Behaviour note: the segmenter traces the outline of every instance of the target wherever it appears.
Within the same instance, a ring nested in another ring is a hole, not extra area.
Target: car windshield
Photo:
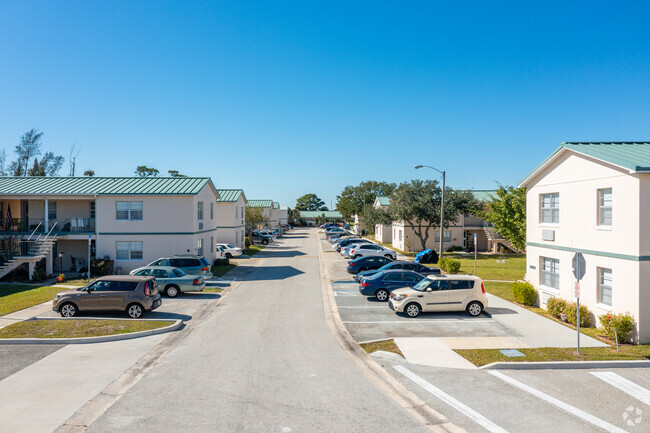
[[[176,277],[182,277],[186,275],[186,273],[180,269],[176,268],[175,268],[172,270]]]
[[[364,279],[370,280],[374,280],[379,278],[380,277],[384,275],[383,273],[379,272],[378,272],[374,274],[369,276],[365,276]]]
[[[431,284],[432,280],[426,278],[422,280],[414,286],[413,285],[412,289],[423,292],[427,287]]]
[[[393,265],[393,263],[389,263],[379,268],[378,270],[381,271],[390,269]]]
[[[230,249],[234,249],[236,247],[231,246],[230,244],[226,244],[226,247]]]

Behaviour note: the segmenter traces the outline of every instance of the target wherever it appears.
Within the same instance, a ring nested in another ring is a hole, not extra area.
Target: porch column
[[[46,255],[46,275],[49,276],[54,274],[53,267],[54,258],[53,257],[53,249],[50,249],[48,253]]]
[[[35,270],[35,265],[37,264],[33,261],[31,259],[28,263],[28,272],[29,280],[31,281],[33,278],[33,274]]]
[[[49,213],[48,208],[48,200],[46,197],[44,200],[44,231],[46,234],[49,230],[49,221],[48,217]]]

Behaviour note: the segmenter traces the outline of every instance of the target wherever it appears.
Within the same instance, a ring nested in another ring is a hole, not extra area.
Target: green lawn
[[[212,266],[211,269],[212,274],[216,277],[220,277],[222,276],[237,266],[237,264],[231,263],[230,264],[222,266]]]
[[[60,287],[46,286],[38,286],[19,284],[2,284],[0,287],[0,316],[4,315],[33,306],[54,299],[56,294],[66,289]]]
[[[265,246],[263,245],[252,245],[247,248],[246,248],[242,251],[244,255],[252,256],[254,255],[265,248]]]
[[[359,345],[366,351],[366,353],[370,354],[377,351],[383,351],[396,353],[403,357],[405,357],[395,342],[391,339],[392,340],[386,340],[377,342],[367,343],[363,343]]]
[[[612,360],[641,360],[650,359],[650,345],[621,345],[618,353],[614,347],[589,347],[581,348],[581,353],[579,356],[575,348],[539,348],[517,349],[525,355],[525,357],[508,357],[504,355],[497,349],[474,349],[454,350],[459,354],[474,364],[480,366],[495,362],[529,362],[552,361],[589,361]]]
[[[483,254],[477,256],[477,272],[478,276],[485,280],[502,280],[513,281],[523,279],[526,271],[526,259],[525,255],[487,255]],[[474,256],[461,255],[452,253],[445,253],[443,257],[448,257],[460,261],[461,265],[460,273],[467,274],[474,274]],[[497,262],[504,259],[504,263]],[[438,265],[429,265],[433,267]]]
[[[130,333],[160,328],[171,325],[173,321],[113,320],[103,320],[67,319],[65,320],[34,320],[19,322],[0,329],[0,338],[72,338],[98,336]]]
[[[64,279],[64,281],[60,283],[55,283],[55,285],[64,285],[77,286],[81,287],[86,285],[91,281],[94,279],[89,280],[80,278],[82,279]]]

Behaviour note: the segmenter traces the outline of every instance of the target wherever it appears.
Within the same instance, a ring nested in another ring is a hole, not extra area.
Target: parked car
[[[259,234],[271,237],[272,239],[276,239],[277,237],[276,233],[269,229],[264,229],[262,230],[257,230],[252,233],[256,234],[254,233],[259,233]]]
[[[177,296],[181,293],[203,291],[206,285],[204,276],[190,275],[178,268],[159,266],[148,266],[135,269],[129,275],[142,276],[153,276],[156,280],[158,288],[168,297],[173,298]]]
[[[391,291],[404,287],[412,287],[424,279],[424,276],[415,272],[406,270],[388,270],[375,273],[373,275],[364,277],[360,280],[359,290],[362,295],[375,297],[382,302],[388,300]]]
[[[273,241],[274,239],[272,235],[269,235],[263,234],[258,231],[253,231],[251,237],[251,241],[253,244],[257,243],[259,244],[266,245]]]
[[[346,242],[343,244],[339,244],[337,247],[337,251],[339,251],[342,255],[347,257],[349,250],[354,248],[355,246],[359,245],[368,244],[372,244],[372,242],[366,239],[353,239],[348,242]]]
[[[210,272],[211,264],[204,257],[195,255],[188,254],[186,255],[178,255],[160,258],[149,264],[146,266],[161,266],[178,268],[184,271],[185,273],[195,275],[203,275],[207,278],[212,277],[212,273]]]
[[[336,232],[330,233],[326,235],[326,239],[331,242],[335,239],[345,236],[346,236],[350,233],[344,231],[342,232]]]
[[[381,256],[395,260],[397,259],[397,255],[395,251],[376,244],[358,244],[348,251],[348,256],[353,259],[366,256]]]
[[[441,273],[439,268],[433,268],[422,265],[421,264],[403,260],[401,261],[396,261],[389,263],[378,269],[361,272],[353,277],[358,284],[363,277],[370,276],[378,272],[390,270],[407,270],[416,272],[424,276],[431,275],[440,275]]]
[[[155,277],[111,275],[98,278],[82,288],[64,291],[57,294],[52,303],[52,309],[57,312],[63,317],[74,317],[81,311],[123,311],[131,318],[140,318],[147,311],[152,311],[162,304],[161,296],[158,292]]]
[[[222,247],[224,255],[227,258],[237,257],[242,255],[242,249],[238,247],[235,247],[229,244],[221,243],[217,243],[216,246],[218,247]]]
[[[329,222],[320,226],[321,229],[326,229],[330,227],[338,227],[338,224],[330,222]]]
[[[382,256],[376,257],[372,256],[370,257],[364,257],[348,262],[347,272],[351,274],[356,274],[360,272],[373,269],[377,269],[392,261],[391,259]]]
[[[396,312],[403,312],[409,317],[418,317],[421,312],[458,311],[466,311],[470,316],[477,317],[489,305],[483,282],[479,277],[467,275],[455,275],[453,276],[429,276],[411,288],[403,288],[395,290],[390,294],[389,307]]]

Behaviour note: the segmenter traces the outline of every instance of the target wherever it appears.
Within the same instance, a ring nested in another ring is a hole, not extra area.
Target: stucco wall
[[[414,229],[410,226],[399,223],[393,223],[392,230],[392,245],[396,248],[400,249],[406,252],[418,252],[423,250],[421,242],[418,236],[414,233]],[[456,226],[445,228],[445,231],[451,231],[451,242],[443,242],[443,249],[445,250],[451,246],[463,246],[463,231],[462,227]],[[426,242],[424,249],[434,249],[438,251],[440,242],[435,240],[436,233],[440,229],[433,227],[428,229],[429,236]],[[403,238],[401,242],[399,239],[399,231],[403,230]],[[423,236],[426,229],[423,227]]]

